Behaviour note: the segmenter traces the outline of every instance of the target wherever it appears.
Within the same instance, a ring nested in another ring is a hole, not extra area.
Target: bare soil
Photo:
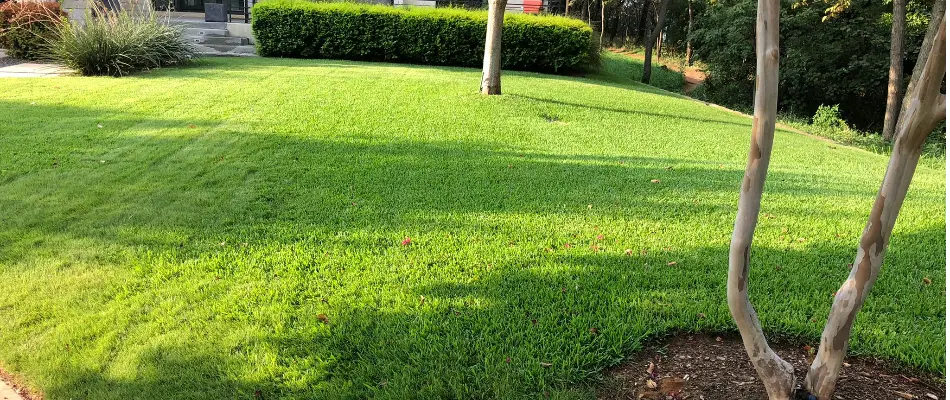
[[[712,336],[700,334],[687,334],[673,337],[659,343],[652,344],[622,364],[607,371],[607,378],[598,391],[598,399],[605,400],[649,399],[678,400],[692,399],[711,400],[767,399],[766,393],[747,357],[740,336]],[[836,399],[916,399],[937,400],[946,399],[944,378],[905,369],[883,360],[863,357],[847,358],[837,385]],[[772,344],[774,351],[795,367],[796,377],[801,382],[812,359],[810,348],[784,344]]]

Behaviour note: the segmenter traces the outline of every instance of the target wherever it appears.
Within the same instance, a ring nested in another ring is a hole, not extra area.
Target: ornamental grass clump
[[[158,18],[153,11],[146,9],[130,11],[120,10],[110,10],[101,5],[96,5],[86,14],[85,23],[73,22],[61,25],[56,31],[50,43],[51,55],[54,60],[87,76],[104,75],[119,77],[139,71],[186,63],[195,58],[196,54],[195,49],[184,40],[182,28],[168,23],[166,19]]]

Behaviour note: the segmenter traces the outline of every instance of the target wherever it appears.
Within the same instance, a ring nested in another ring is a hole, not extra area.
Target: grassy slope
[[[595,79],[613,82],[627,83],[631,80],[639,82],[642,77],[643,71],[643,61],[627,56],[607,51],[602,51],[600,59],[601,65],[597,72],[590,77]],[[677,93],[681,93],[685,79],[681,73],[667,69],[653,66],[650,85]]]
[[[512,398],[547,391],[560,398],[589,396],[578,384],[636,349],[644,338],[676,330],[723,331],[733,327],[724,300],[727,250],[751,121],[645,87],[541,75],[505,73],[505,97],[477,96],[479,71],[352,62],[217,58],[204,67],[165,70],[130,78],[0,79],[0,247],[0,363],[54,399],[200,398],[301,397],[326,398]],[[816,339],[835,289],[844,278],[886,163],[885,157],[787,132],[779,132],[753,255],[751,294],[768,333]],[[941,372],[945,364],[945,170],[921,166],[895,231],[885,268],[855,326],[852,351],[890,357],[913,366]]]

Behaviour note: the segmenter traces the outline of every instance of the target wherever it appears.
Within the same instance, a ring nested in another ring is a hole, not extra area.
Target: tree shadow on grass
[[[278,347],[291,349],[298,358],[313,353],[334,353],[342,376],[354,380],[352,394],[358,397],[391,398],[505,398],[557,394],[571,397],[588,384],[597,383],[601,369],[618,363],[651,339],[675,332],[735,332],[725,300],[726,246],[690,248],[627,256],[620,249],[581,252],[561,249],[551,253],[541,251],[495,268],[479,281],[447,282],[404,288],[418,301],[401,311],[370,305],[351,307],[332,315],[325,335],[292,334],[275,340]],[[755,248],[751,283],[753,299],[769,337],[815,346],[831,302],[828,293],[835,291],[848,273],[844,266],[853,256],[855,246],[843,243],[821,243],[801,249]],[[942,353],[943,343],[927,341],[940,336],[928,330],[942,329],[943,311],[918,307],[922,295],[928,304],[939,304],[940,286],[923,285],[912,271],[900,271],[909,265],[900,258],[884,274],[856,323],[851,354],[872,351],[895,360],[897,365],[912,365],[921,353],[932,361]],[[896,239],[902,251],[936,253],[940,250],[928,247],[930,236],[941,234],[938,227]],[[920,324],[895,323],[893,313],[903,309],[905,319],[928,322]],[[820,280],[806,280],[807,275],[827,277]]]
[[[109,372],[89,369],[79,365],[63,368],[50,374],[55,381],[46,388],[43,394],[46,399],[66,399],[75,398],[108,400],[133,399],[209,399],[213,398],[228,399],[260,399],[265,383],[229,376],[234,373],[226,367],[235,361],[219,355],[206,354],[196,350],[192,344],[184,343],[175,347],[155,347],[140,353],[133,376],[115,377]]]

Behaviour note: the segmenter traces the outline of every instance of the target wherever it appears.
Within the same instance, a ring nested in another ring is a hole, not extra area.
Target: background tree
[[[882,134],[885,139],[890,140],[893,136],[901,106],[903,82],[904,42],[906,19],[906,0],[892,0],[893,4],[890,55],[890,64],[888,76],[888,88],[885,113]]]
[[[501,95],[501,48],[502,30],[504,18],[504,13],[507,0],[489,0],[488,19],[486,33],[486,41],[483,65],[483,73],[481,83],[481,93],[487,95]]]
[[[649,84],[652,73],[652,50],[654,49],[654,45],[658,42],[664,26],[666,17],[666,10],[670,0],[661,0],[657,12],[657,22],[650,36],[645,40],[644,47],[644,57],[643,72],[641,82]]]
[[[686,37],[687,35],[686,54],[686,61],[687,65],[692,66],[692,55],[693,57],[691,34],[692,36],[693,20],[693,0],[688,0],[688,15],[687,30]]]
[[[779,108],[782,112],[810,118],[820,106],[839,104],[843,118],[860,130],[880,132],[883,125],[884,111],[887,95],[892,7],[881,0],[854,1],[830,11],[827,2],[814,0],[781,0],[780,28],[782,67],[780,71]],[[707,66],[709,76],[706,83],[707,100],[722,105],[742,109],[752,103],[755,69],[753,48],[755,8],[755,0],[718,0],[707,5],[695,22],[693,41],[694,54]],[[931,0],[907,0],[907,18],[905,52],[905,62],[916,57],[930,18]]]

